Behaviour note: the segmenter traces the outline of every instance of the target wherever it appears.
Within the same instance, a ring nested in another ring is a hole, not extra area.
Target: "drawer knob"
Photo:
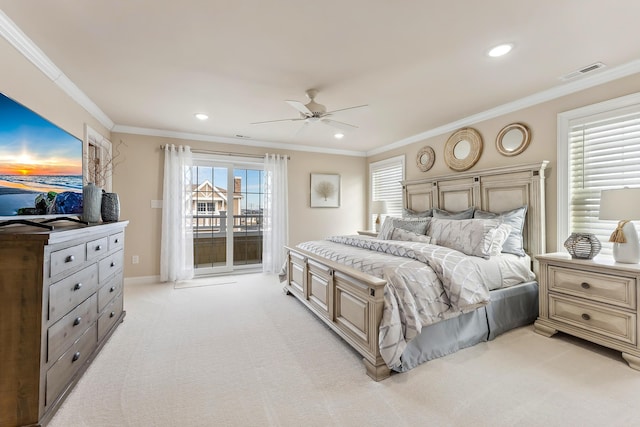
[[[117,237],[114,241],[114,243],[119,243],[119,239]]]
[[[99,246],[96,246],[95,250],[98,251],[102,250],[102,246],[101,245],[97,245]]]
[[[583,319],[587,321],[591,319],[590,315],[586,313],[584,313],[581,315],[582,319]]]
[[[83,283],[78,283],[74,285],[73,290],[76,291],[81,289],[83,285],[81,284]]]
[[[82,319],[81,317],[78,317],[74,320],[73,325],[74,326],[75,326],[79,325]]]
[[[110,267],[115,267],[115,262],[111,262]]]
[[[117,289],[115,288],[117,287],[113,286],[110,288],[110,292],[113,292]]]
[[[111,311],[113,312],[110,312],[110,318],[113,318],[115,316],[115,312]]]
[[[589,289],[590,287],[589,283],[585,282],[582,282],[581,285],[582,288],[585,289]]]
[[[77,361],[80,358],[81,354],[80,352],[76,352],[73,356],[72,361],[73,362]]]
[[[70,255],[66,258],[65,262],[73,262],[75,259],[74,255]]]

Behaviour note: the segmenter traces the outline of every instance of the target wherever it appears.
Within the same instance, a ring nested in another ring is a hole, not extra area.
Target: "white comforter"
[[[384,308],[379,337],[381,355],[391,369],[400,367],[402,354],[408,342],[421,332],[422,327],[471,311],[489,303],[489,290],[502,287],[503,283],[498,263],[490,262],[444,247],[417,242],[380,240],[361,236],[336,236],[323,241],[306,242],[297,246],[302,249],[384,279],[387,283],[384,294]]]

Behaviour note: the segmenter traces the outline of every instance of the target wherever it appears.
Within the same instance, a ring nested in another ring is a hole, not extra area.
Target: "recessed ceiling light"
[[[334,137],[337,139],[342,139],[344,136],[345,135],[341,133],[338,133],[334,134]]]
[[[508,53],[512,50],[513,46],[513,44],[502,44],[497,46],[496,46],[489,50],[488,55],[492,57],[499,57],[504,55]]]
[[[203,121],[208,119],[210,117],[207,114],[203,113],[197,113],[193,115],[198,119]]]

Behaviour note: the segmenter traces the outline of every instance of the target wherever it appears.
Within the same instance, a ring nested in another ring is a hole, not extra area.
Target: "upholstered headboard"
[[[502,212],[528,204],[523,233],[524,237],[524,250],[532,257],[546,252],[545,225],[545,171],[549,161],[543,161],[537,163],[457,173],[444,176],[432,177],[402,182],[404,195],[404,206],[415,211],[423,211],[435,207],[451,211],[461,211],[472,206],[485,211]]]

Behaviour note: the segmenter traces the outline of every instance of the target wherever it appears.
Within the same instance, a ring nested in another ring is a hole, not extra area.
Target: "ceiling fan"
[[[359,128],[357,126],[328,118],[337,112],[358,108],[367,107],[368,105],[362,105],[327,111],[325,106],[314,101],[319,91],[315,89],[310,89],[305,92],[309,102],[305,104],[299,101],[287,100],[285,102],[294,108],[300,113],[300,117],[265,121],[250,123],[253,124],[260,124],[287,121],[304,121],[305,125],[318,122],[343,130],[351,130]]]

